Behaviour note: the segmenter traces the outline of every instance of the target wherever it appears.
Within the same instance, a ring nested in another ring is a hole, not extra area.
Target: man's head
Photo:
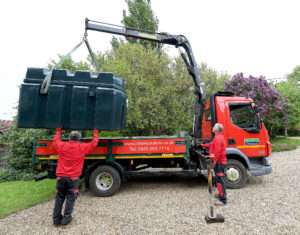
[[[218,123],[216,123],[213,128],[213,132],[216,133],[221,133],[222,132],[224,128],[222,124]]]
[[[71,131],[70,136],[69,134],[69,139],[75,141],[79,141],[81,138],[81,133],[78,131]]]

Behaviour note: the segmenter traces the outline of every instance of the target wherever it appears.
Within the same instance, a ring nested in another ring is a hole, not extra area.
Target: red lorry
[[[172,35],[164,33],[149,33],[86,19],[86,30],[92,30],[121,35],[128,37],[153,41],[158,43],[169,44],[183,49],[181,54],[195,85],[195,109],[193,131],[192,135],[148,137],[101,138],[98,145],[90,155],[86,156],[83,175],[87,187],[97,196],[109,196],[117,192],[123,182],[130,176],[137,174],[145,174],[153,172],[153,168],[159,168],[161,173],[164,173],[164,168],[168,168],[166,172],[170,173],[170,169],[179,174],[198,176],[207,174],[207,167],[205,159],[205,151],[200,144],[211,141],[213,137],[212,127],[216,122],[224,125],[224,134],[228,145],[226,150],[228,161],[226,168],[226,183],[229,188],[240,188],[245,186],[249,175],[259,176],[271,173],[272,167],[268,157],[271,153],[271,145],[267,131],[261,119],[253,100],[243,97],[238,97],[229,92],[218,92],[205,100],[204,90],[198,67],[188,40],[183,35]],[[42,169],[48,169],[48,177],[55,177],[56,162],[58,157],[51,140],[39,140],[35,146],[34,159],[40,164]],[[88,138],[81,141],[90,141]]]

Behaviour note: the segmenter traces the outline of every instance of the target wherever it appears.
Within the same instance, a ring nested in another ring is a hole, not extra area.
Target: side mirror
[[[262,108],[257,106],[255,103],[251,103],[251,105],[253,109],[256,113],[260,113],[262,110]]]

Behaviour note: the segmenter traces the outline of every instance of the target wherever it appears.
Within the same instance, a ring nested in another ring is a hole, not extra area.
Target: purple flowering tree
[[[270,84],[267,81],[264,76],[256,77],[252,76],[246,77],[242,73],[238,73],[229,80],[225,81],[225,91],[229,91],[233,92],[236,96],[243,96],[248,98],[252,98],[259,108],[260,109],[260,113],[271,135],[276,135],[276,131],[284,127],[287,117],[284,113],[284,102],[279,92]]]

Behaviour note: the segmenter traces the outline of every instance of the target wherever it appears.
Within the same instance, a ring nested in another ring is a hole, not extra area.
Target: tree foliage
[[[300,65],[298,66],[296,66],[291,74],[288,75],[288,79],[289,81],[300,82]]]
[[[68,57],[64,58],[64,56],[60,55],[57,56],[59,57],[58,61],[52,60],[50,64],[47,66],[50,68],[56,67],[60,69],[64,69],[68,70],[72,72],[74,72],[78,70],[90,70],[91,67],[89,62],[87,61],[82,61],[76,62],[71,58],[73,57]],[[59,66],[58,64],[62,59],[62,62]]]
[[[188,73],[185,65],[181,58],[178,57],[174,60],[163,51],[160,53],[153,49],[147,49],[138,44],[122,44],[116,49],[106,52],[108,53],[98,55],[98,60],[103,70],[119,75],[126,80],[126,90],[128,97],[128,102],[127,129],[126,134],[135,135],[150,135],[173,134],[180,130],[191,131],[193,119],[194,87],[192,79]],[[201,75],[203,80],[208,82],[206,87],[209,95],[219,90],[223,90],[223,81],[227,79],[229,75],[223,74],[219,74],[214,70],[203,64],[201,67]]]
[[[174,75],[170,66],[175,66],[167,55],[163,53],[159,55],[155,50],[147,49],[138,44],[124,44],[117,49],[106,54],[106,59],[102,65],[103,70],[115,73],[126,80],[126,90],[128,97],[129,103],[127,119],[127,133],[137,135],[147,135],[172,134],[176,130],[184,128],[188,124],[186,118],[180,118],[182,115],[178,109],[182,100],[179,94],[183,94],[181,90],[184,88],[178,84],[183,84],[185,80],[181,81]]]
[[[32,165],[32,158],[31,160],[32,152],[32,143],[39,138],[44,137],[47,135],[47,131],[43,130],[27,129],[22,129],[16,128],[16,127],[15,123],[6,135],[5,134],[5,139],[2,141],[7,141],[8,144],[10,148],[10,154],[11,156],[8,161],[10,166],[17,170],[20,170],[26,168],[30,168]]]
[[[16,127],[16,121],[14,121],[12,126],[6,134],[0,137],[0,143],[9,146],[8,159],[8,167],[5,169],[1,169],[0,176],[0,180],[8,180],[27,179],[33,177],[32,158],[32,151],[33,143],[38,139],[47,136],[47,131],[43,130],[29,129],[21,129]]]
[[[228,74],[224,73],[219,73],[215,70],[214,69],[209,67],[205,64],[201,64],[200,70],[200,74],[201,78],[205,84],[205,87],[206,97],[208,97],[213,94],[219,91],[223,91],[224,89],[224,85],[225,81],[229,80],[230,76]]]
[[[151,1],[149,0],[126,0],[126,1],[128,8],[128,13],[124,10],[123,17],[123,22],[125,26],[142,30],[145,30],[151,32],[156,32],[158,28],[158,24],[159,22],[153,11],[151,7]]]
[[[288,80],[280,83],[276,85],[277,88],[286,101],[286,105],[284,110],[287,114],[288,119],[287,120],[287,131],[288,131],[292,134],[298,134],[296,133],[300,131],[300,87],[299,83],[300,79],[300,66],[299,66],[294,69],[294,71],[288,76]]]
[[[282,128],[283,120],[283,113],[284,103],[282,98],[279,92],[271,85],[267,81],[264,76],[256,77],[252,76],[246,77],[241,73],[238,73],[229,80],[225,82],[225,90],[233,92],[236,96],[242,96],[252,98],[257,105],[261,109],[260,113],[263,118],[266,125],[271,135],[274,135],[278,129]]]
[[[133,28],[153,33],[157,31],[159,22],[152,9],[150,0],[126,0],[128,11],[124,10],[123,13],[123,18],[122,22],[126,27]],[[146,41],[127,38],[128,42],[138,42],[147,48],[157,48],[158,46],[157,44],[152,42]]]

